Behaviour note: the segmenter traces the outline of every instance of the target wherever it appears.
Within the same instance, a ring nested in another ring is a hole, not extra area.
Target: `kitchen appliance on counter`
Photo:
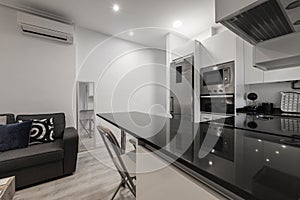
[[[274,104],[273,103],[265,102],[264,103],[263,102],[261,106],[262,108],[262,112],[265,114],[272,114],[274,111]]]
[[[295,113],[299,113],[300,115],[300,93],[298,92],[281,92],[281,110],[284,112]]]
[[[235,89],[235,72],[234,68],[235,64],[234,62],[230,62],[221,64],[214,66],[200,69],[200,75],[201,73],[200,82],[200,111],[207,113],[212,113],[224,115],[231,115],[235,114],[235,95],[234,97]]]
[[[170,78],[170,90],[171,88],[170,97],[170,113],[173,118],[184,118],[189,120],[194,121],[194,111],[193,107],[194,95],[194,55],[187,55],[187,56],[176,59],[171,63]]]
[[[257,112],[259,109],[260,108],[258,103],[256,102],[254,102],[258,99],[258,95],[257,94],[252,92],[253,93],[250,93],[247,95],[248,105],[245,107],[244,108],[246,112]]]
[[[248,103],[247,103],[248,105],[243,108],[237,109],[237,112],[245,113],[260,114],[269,114],[269,115],[274,113],[275,108],[274,107],[274,103],[269,102],[265,102],[261,103],[256,101],[258,99],[258,95],[255,93],[252,92],[247,95]]]

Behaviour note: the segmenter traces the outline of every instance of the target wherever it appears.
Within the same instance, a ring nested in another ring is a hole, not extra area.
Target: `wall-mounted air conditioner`
[[[21,12],[18,12],[17,20],[20,31],[24,34],[33,36],[47,39],[65,43],[69,44],[73,44],[74,27],[72,25],[66,24],[48,19],[33,15]]]

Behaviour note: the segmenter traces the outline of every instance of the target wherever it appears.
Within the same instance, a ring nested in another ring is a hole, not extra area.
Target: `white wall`
[[[75,45],[69,45],[58,43],[21,34],[17,25],[17,11],[0,6],[0,89],[1,93],[0,108],[0,113],[16,113],[14,114],[62,112],[66,113],[67,125],[72,127],[74,123],[72,113],[72,91],[75,78]]]
[[[298,90],[293,90],[291,87],[291,82],[279,82],[281,83],[277,83],[259,84],[249,85],[249,90],[250,92],[254,92],[258,94],[258,101],[261,102],[270,102],[275,103],[275,107],[280,108],[281,99],[281,95],[280,92],[283,91],[300,91]]]
[[[95,100],[96,112],[105,112],[134,110],[159,114],[165,111],[166,104],[165,89],[165,70],[166,56],[165,51],[146,47],[138,44],[115,38],[109,40],[109,36],[82,28],[77,28],[75,35],[75,45],[68,45],[21,34],[17,25],[17,11],[0,6],[0,76],[0,88],[1,94],[0,113],[12,112],[16,114],[62,112],[66,113],[68,126],[74,126],[75,106],[75,84],[77,80],[84,81],[95,81],[97,87]]]
[[[165,85],[166,55],[164,50],[155,49],[147,47],[134,43],[112,37],[96,32],[77,27],[76,36],[77,40],[78,68],[78,81],[92,81],[96,82],[95,102],[96,112],[117,112],[133,110],[144,112],[150,112],[156,114],[164,114],[166,105],[165,89],[163,88]]]

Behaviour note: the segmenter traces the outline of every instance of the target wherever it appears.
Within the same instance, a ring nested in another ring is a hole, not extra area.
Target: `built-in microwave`
[[[234,67],[235,63],[233,62],[229,62],[227,63],[221,64],[214,66],[203,68],[200,71],[201,76],[200,78],[201,82],[200,91],[201,95],[206,94],[232,94],[236,91],[234,91],[235,80],[234,71]]]

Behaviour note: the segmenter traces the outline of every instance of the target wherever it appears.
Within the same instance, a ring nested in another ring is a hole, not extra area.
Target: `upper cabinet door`
[[[264,73],[263,71],[259,69],[254,67],[254,47],[250,44],[248,42],[244,42],[244,55],[245,77],[245,84],[254,84],[263,83],[264,79]]]
[[[292,68],[282,69],[277,70],[265,71],[264,74],[264,82],[267,83],[278,82],[291,81],[296,80],[300,80],[300,67],[296,67]]]
[[[255,62],[259,64],[260,63],[289,58],[300,55],[300,33],[294,33],[296,34],[291,34],[280,38],[268,41],[260,44],[255,47]],[[297,80],[300,80],[300,64],[299,67],[297,66],[289,68],[271,70],[269,71],[264,71],[264,82],[266,83],[277,82]]]
[[[203,41],[201,46],[199,62],[200,62],[200,66],[201,68],[211,66],[222,63],[233,61],[236,59],[236,35],[229,31],[225,31],[223,32],[218,34]]]
[[[255,61],[256,63],[260,63],[275,60],[282,59],[295,56],[300,55],[300,33],[296,33],[288,35],[258,44],[255,48]]]
[[[257,2],[261,2],[263,0],[215,0],[215,4],[216,12],[215,10],[216,16],[216,22],[219,22],[235,13],[241,12],[248,6],[252,4]]]

